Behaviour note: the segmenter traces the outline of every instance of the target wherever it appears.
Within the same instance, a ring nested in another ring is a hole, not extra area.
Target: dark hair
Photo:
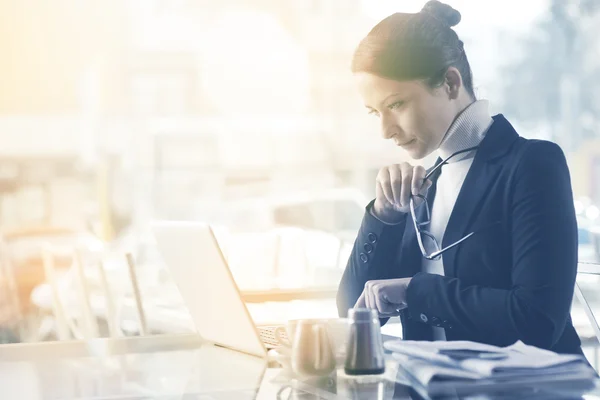
[[[432,88],[439,87],[444,81],[447,70],[452,66],[458,69],[462,77],[464,86],[471,97],[475,98],[471,69],[461,41],[452,27],[460,22],[462,14],[448,5],[435,0],[427,2],[419,13],[395,13],[379,22],[358,45],[352,60],[352,72],[367,72],[386,78],[401,81],[417,79],[424,79],[428,86]]]

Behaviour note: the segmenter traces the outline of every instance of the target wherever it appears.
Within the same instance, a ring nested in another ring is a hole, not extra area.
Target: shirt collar
[[[487,132],[493,121],[488,108],[489,104],[487,100],[477,100],[471,104],[457,116],[449,128],[438,149],[438,154],[440,158],[445,159],[455,152],[479,145]],[[448,162],[450,163],[469,158],[473,156],[475,152],[469,152],[454,157]]]

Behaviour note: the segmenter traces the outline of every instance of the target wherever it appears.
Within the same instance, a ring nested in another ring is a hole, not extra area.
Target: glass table
[[[4,345],[0,346],[0,399],[54,400],[65,399],[178,399],[182,400],[271,399],[481,399],[513,398],[542,399],[600,399],[600,382],[566,383],[550,382],[481,387],[458,385],[432,395],[413,388],[401,369],[390,360],[386,373],[382,376],[357,378],[346,376],[341,369],[327,378],[297,379],[273,362],[204,343],[198,335],[189,334],[77,341]]]

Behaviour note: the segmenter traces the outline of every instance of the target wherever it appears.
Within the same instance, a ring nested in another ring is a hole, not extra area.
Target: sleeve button
[[[377,236],[373,233],[372,232],[368,234],[367,237],[370,243],[374,243],[373,244],[377,242]]]

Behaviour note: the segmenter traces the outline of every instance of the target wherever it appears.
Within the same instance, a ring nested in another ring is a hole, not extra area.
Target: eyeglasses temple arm
[[[480,146],[475,146],[462,150],[458,151],[452,154],[432,168],[426,175],[423,180],[423,182],[424,182],[428,179],[439,169],[444,165],[451,159],[456,156],[460,154],[472,151],[477,149]]]

